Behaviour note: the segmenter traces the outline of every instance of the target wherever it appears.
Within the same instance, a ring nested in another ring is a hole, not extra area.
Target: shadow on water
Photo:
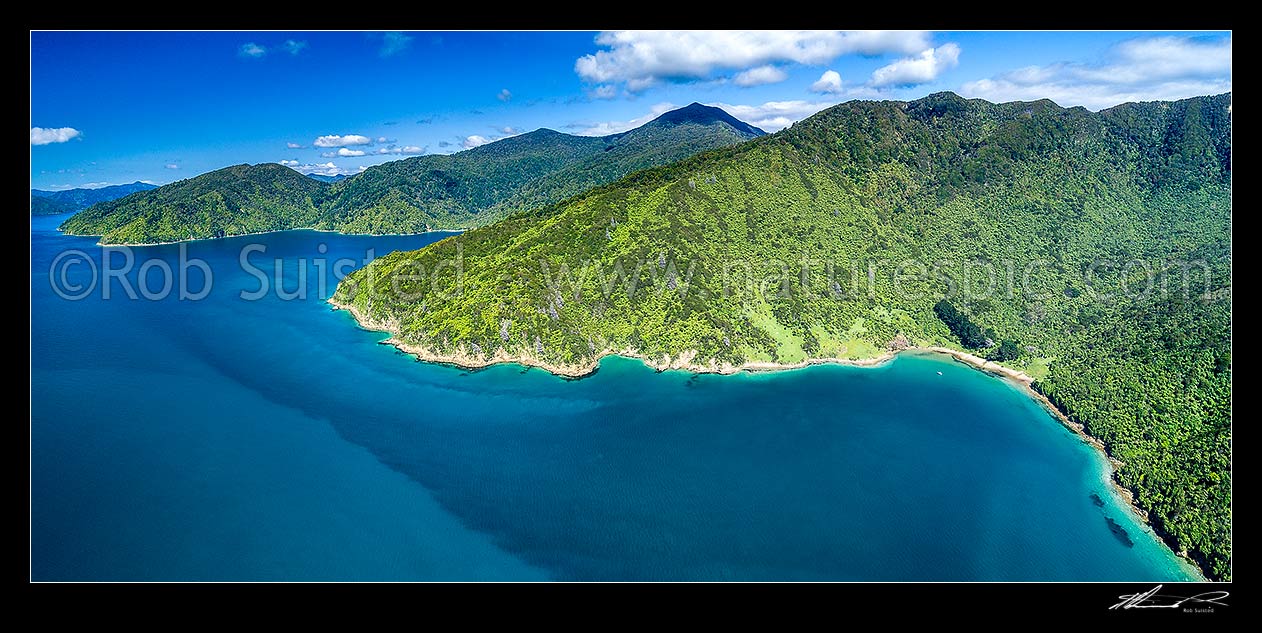
[[[1110,532],[1122,543],[1128,548],[1132,548],[1134,544],[1127,531],[1111,517],[1105,517]]]

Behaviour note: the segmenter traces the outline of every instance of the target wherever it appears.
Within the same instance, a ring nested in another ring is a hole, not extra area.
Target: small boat
[[[938,375],[940,376],[944,374],[940,371],[938,371],[937,374]]]

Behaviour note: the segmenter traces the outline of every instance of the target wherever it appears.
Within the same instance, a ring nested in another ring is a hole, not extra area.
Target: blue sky
[[[307,173],[353,173],[369,165],[423,153],[449,153],[541,126],[576,134],[611,134],[642,123],[663,111],[696,101],[721,106],[737,117],[773,132],[830,105],[855,98],[912,99],[945,89],[994,101],[1051,98],[1063,106],[1082,105],[1094,110],[1133,100],[1174,99],[1231,90],[1231,41],[1229,33],[1032,32],[691,32],[177,32],[35,32],[31,34],[31,183],[33,188],[54,189],[145,181],[162,184],[238,163],[283,162]]]

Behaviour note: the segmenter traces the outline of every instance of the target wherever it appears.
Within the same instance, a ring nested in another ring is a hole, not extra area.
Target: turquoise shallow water
[[[322,303],[315,259],[419,247],[436,236],[361,237],[299,231],[189,244],[188,253],[211,264],[215,288],[204,301],[128,300],[116,279],[112,299],[63,300],[51,290],[49,266],[64,249],[79,248],[101,262],[94,240],[56,234],[57,218],[35,218],[32,233],[32,576],[36,579],[280,580],[592,579],[649,580],[1177,580],[1192,573],[1120,506],[1107,485],[1101,458],[1016,388],[942,357],[904,355],[882,368],[822,366],[775,374],[714,376],[652,371],[636,361],[610,358],[591,377],[571,382],[513,365],[472,372],[415,362]],[[298,287],[299,259],[307,259],[307,299],[242,301],[238,294],[259,285],[237,262],[240,249],[251,242],[267,246],[255,262],[281,258],[289,292]],[[179,245],[135,249],[137,266],[151,258],[177,263]],[[81,264],[66,271],[68,282],[89,279]]]

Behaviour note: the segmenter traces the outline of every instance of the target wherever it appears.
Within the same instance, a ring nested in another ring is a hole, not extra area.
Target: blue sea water
[[[32,219],[31,334],[31,578],[41,580],[1180,580],[1195,576],[1113,496],[1102,459],[1015,387],[940,356],[904,355],[878,368],[823,366],[771,374],[719,376],[653,371],[634,360],[607,358],[594,376],[573,382],[510,364],[475,372],[416,362],[323,303],[317,259],[355,258],[423,245],[442,236],[364,237],[302,231],[135,249],[131,285],[144,261],[164,261],[177,271],[181,248],[213,270],[213,290],[203,300],[130,300],[118,278],[107,301],[99,288],[74,302],[53,291],[92,280],[90,266],[59,254],[79,248],[102,270],[102,252],[92,239],[60,235],[55,217]],[[266,247],[249,261],[269,271],[278,257],[289,293],[306,286],[306,299],[241,299],[261,284],[238,260],[248,243]],[[162,270],[151,265],[145,275],[151,289],[161,289]],[[187,289],[201,289],[201,271],[191,270]]]

